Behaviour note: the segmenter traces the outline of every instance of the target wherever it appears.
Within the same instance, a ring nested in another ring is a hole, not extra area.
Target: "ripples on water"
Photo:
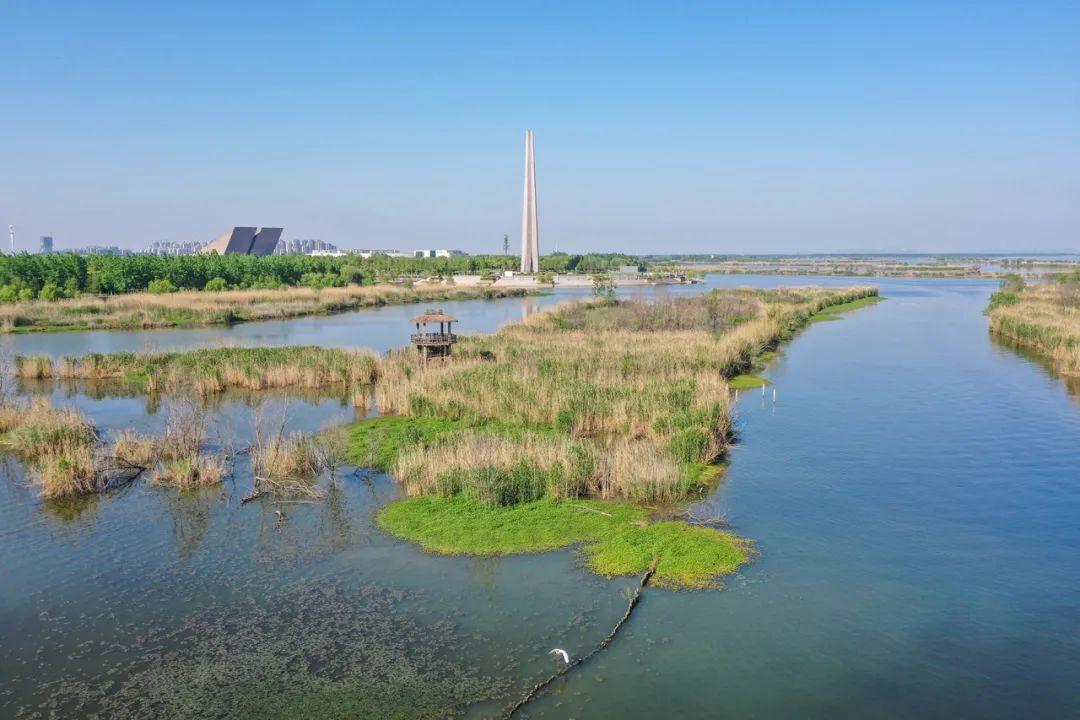
[[[740,406],[741,438],[723,486],[700,510],[724,513],[763,553],[722,592],[648,591],[636,617],[610,649],[530,706],[528,717],[1060,717],[1080,715],[1080,559],[1080,491],[1080,408],[1042,366],[989,340],[981,313],[993,285],[970,281],[881,281],[888,302],[807,331],[770,368],[780,402],[745,393]],[[0,495],[0,711],[3,717],[344,717],[438,716],[448,706],[496,696],[465,711],[486,718],[528,682],[550,672],[552,646],[578,653],[592,646],[623,611],[628,580],[604,581],[577,567],[571,552],[499,559],[433,557],[377,531],[371,513],[398,493],[386,475],[346,472],[323,503],[282,505],[288,521],[279,522],[269,501],[239,505],[251,482],[243,460],[223,487],[189,494],[139,483],[109,495],[46,505],[28,487],[18,462],[4,461]],[[398,323],[415,307],[243,327],[244,341],[397,345]],[[159,433],[166,413],[153,401],[118,386],[22,386],[78,407],[109,433],[127,427]],[[238,445],[248,441],[254,404],[284,405],[284,395],[227,395],[213,404],[214,426]],[[288,400],[288,427],[308,431],[356,417],[341,397],[310,395]],[[490,330],[558,297],[470,304],[452,310],[474,329]],[[28,350],[108,349],[100,337],[24,336],[7,341]],[[853,278],[756,278],[737,275],[713,280],[727,285],[852,284]],[[233,331],[198,331],[197,342],[218,342]]]

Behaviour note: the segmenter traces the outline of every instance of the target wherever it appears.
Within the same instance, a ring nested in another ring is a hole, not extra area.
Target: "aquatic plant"
[[[149,454],[150,481],[159,485],[167,485],[182,490],[189,490],[219,483],[227,473],[226,461],[221,455],[208,452],[206,448],[206,414],[189,398],[174,400],[169,406],[165,431],[160,438],[139,438],[128,440],[128,447],[144,458]],[[118,447],[115,452],[119,455],[124,447]]]
[[[285,407],[276,419],[268,417],[263,407],[256,412],[254,441],[248,451],[253,474],[253,492],[245,498],[245,502],[265,494],[292,495],[320,498],[324,496],[324,491],[316,482],[323,473],[329,473],[332,481],[335,470],[345,461],[348,448],[348,438],[344,428],[330,428],[314,435],[301,432],[285,433]]]
[[[548,499],[495,507],[465,498],[416,497],[386,505],[376,517],[381,527],[395,535],[415,542],[425,549],[443,554],[500,555],[547,551],[581,544],[584,559],[592,571],[608,576],[640,574],[656,561],[655,585],[680,588],[714,587],[718,579],[748,561],[753,553],[751,544],[727,531],[676,521],[648,523],[648,511],[631,503],[585,500],[563,501]]]
[[[310,481],[327,466],[320,447],[312,436],[304,433],[294,433],[287,435],[274,435],[269,438],[257,440],[250,451],[250,455],[254,472],[258,480],[280,484],[286,481],[294,480]]]
[[[987,311],[992,333],[1015,344],[1034,350],[1049,359],[1056,371],[1064,375],[1080,375],[1080,301],[1080,284],[1067,274],[1054,280],[1031,284],[1015,292],[1010,292],[1008,301],[1001,299],[1005,290],[994,293]]]
[[[181,490],[188,490],[220,483],[227,472],[224,460],[218,456],[201,454],[161,460],[151,475],[151,481],[160,485],[168,485]]]
[[[98,435],[96,429],[73,408],[56,408],[46,399],[39,398],[28,402],[6,400],[0,403],[0,439],[3,447],[27,463],[31,478],[39,488],[43,497],[52,499],[96,492],[104,487],[108,480],[100,465],[98,449]]]
[[[228,347],[201,349],[183,352],[168,352],[91,354],[65,357],[54,372],[57,378],[87,380],[122,379],[139,385],[144,391],[153,392],[194,389],[201,396],[215,395],[229,389],[262,390],[273,388],[317,388],[337,385],[354,388],[353,398],[367,402],[360,386],[369,385],[376,380],[377,357],[369,351],[325,348],[317,346],[291,346],[287,347]]]
[[[37,355],[25,356],[17,355],[14,359],[14,374],[18,377],[24,379],[45,379],[53,377],[53,365],[52,360],[49,356],[43,355]]]
[[[154,437],[140,435],[130,430],[124,430],[117,434],[112,446],[112,455],[120,461],[129,465],[146,468],[152,466],[158,456],[158,443]]]

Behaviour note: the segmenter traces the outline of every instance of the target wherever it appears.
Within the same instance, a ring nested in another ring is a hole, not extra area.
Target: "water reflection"
[[[1080,402],[1080,376],[1065,375],[1057,371],[1056,367],[1052,359],[1037,351],[1018,343],[1011,339],[1003,337],[991,331],[989,335],[991,343],[996,347],[1003,349],[1022,357],[1041,369],[1050,377],[1060,382],[1070,396]]]
[[[220,488],[200,488],[188,491],[174,491],[170,489],[162,489],[161,494],[165,499],[172,525],[172,537],[179,559],[188,560],[202,544],[208,533],[211,521],[212,505],[221,502],[224,496]]]

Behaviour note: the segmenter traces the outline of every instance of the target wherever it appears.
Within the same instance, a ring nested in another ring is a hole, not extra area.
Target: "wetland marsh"
[[[735,421],[739,433],[723,481],[691,507],[699,517],[722,516],[739,536],[752,539],[761,556],[724,579],[724,591],[648,589],[628,626],[604,653],[562,680],[522,711],[521,717],[904,716],[1066,716],[1080,711],[1080,646],[1073,631],[1080,612],[1080,492],[1073,477],[1080,460],[1080,406],[1044,368],[989,340],[982,312],[995,285],[981,280],[876,280],[887,301],[808,328],[760,372],[780,394],[777,403],[753,390],[742,393]],[[63,503],[42,501],[18,462],[8,459],[0,489],[0,568],[0,714],[15,717],[297,717],[440,717],[449,710],[468,717],[493,717],[552,668],[551,647],[582,654],[595,646],[623,611],[635,578],[603,578],[588,570],[574,550],[496,557],[440,556],[381,531],[377,512],[404,495],[384,471],[342,468],[318,503],[240,502],[250,490],[249,458],[239,455],[232,475],[216,486],[187,492],[146,482]],[[210,330],[8,336],[12,354],[61,356],[96,351],[174,350],[225,344],[313,344],[384,351],[407,342],[409,308],[388,309]],[[285,431],[312,431],[369,417],[343,390],[325,388],[224,391],[208,399],[210,445],[249,444],[258,413],[281,414]],[[169,412],[141,393],[94,383],[30,380],[16,386],[19,393],[77,407],[109,440],[125,429],[160,435]],[[463,328],[487,332],[568,296],[453,304]],[[849,279],[736,276],[663,292],[698,292],[711,286],[850,285]]]

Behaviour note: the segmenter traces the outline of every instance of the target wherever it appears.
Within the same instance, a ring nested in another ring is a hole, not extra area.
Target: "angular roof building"
[[[283,232],[283,228],[233,227],[202,248],[198,252],[205,253],[216,252],[221,255],[230,254],[246,254],[260,256],[272,254],[278,243]]]

